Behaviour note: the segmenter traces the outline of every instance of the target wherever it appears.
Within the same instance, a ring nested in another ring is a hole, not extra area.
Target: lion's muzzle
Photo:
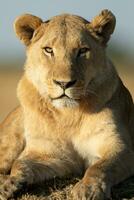
[[[65,90],[66,89],[70,87],[74,86],[74,84],[78,81],[76,80],[72,80],[67,82],[61,81],[53,80],[55,84],[60,86],[61,88]]]

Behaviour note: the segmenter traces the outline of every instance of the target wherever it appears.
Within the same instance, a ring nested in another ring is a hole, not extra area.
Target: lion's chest
[[[64,157],[74,156],[75,152],[75,151],[72,144],[71,137],[74,133],[78,132],[78,126],[72,122],[66,120],[66,121],[60,119],[56,121],[57,120],[50,119],[48,120],[44,118],[39,118],[39,116],[33,114],[29,114],[26,119],[25,122],[25,135],[27,146],[27,148],[33,151],[34,150],[44,153],[49,154],[60,157]]]
[[[107,115],[103,114],[103,118],[100,114],[90,117],[90,115],[82,118],[82,120],[76,120],[72,118],[67,118],[56,120],[50,119],[48,120],[32,114],[25,122],[26,131],[25,134],[27,144],[27,148],[33,151],[34,150],[45,154],[49,154],[55,157],[75,160],[76,156],[85,160],[87,164],[94,163],[100,156],[99,149],[104,145],[105,137],[103,137],[104,127],[108,120],[109,120]],[[102,131],[101,137],[99,136]]]

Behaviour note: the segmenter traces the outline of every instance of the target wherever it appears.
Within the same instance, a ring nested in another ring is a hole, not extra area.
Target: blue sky
[[[117,23],[115,32],[112,37],[111,42],[115,42],[119,43],[121,47],[124,51],[129,50],[131,55],[134,56],[134,17],[134,0],[22,0],[0,0],[1,5],[0,12],[0,59],[5,59],[4,55],[14,58],[18,54],[24,55],[24,47],[19,41],[16,37],[13,28],[13,22],[16,17],[24,13],[30,13],[39,16],[45,20],[55,15],[62,13],[71,13],[75,14],[80,15],[90,20],[103,9],[107,8],[111,10],[115,15],[117,19]]]

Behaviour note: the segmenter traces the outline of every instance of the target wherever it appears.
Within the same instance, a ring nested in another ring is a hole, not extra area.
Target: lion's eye
[[[53,55],[53,49],[50,47],[44,47],[43,49],[44,53],[50,54]]]
[[[87,53],[90,53],[90,49],[86,47],[79,49],[77,56],[78,57],[86,56]]]

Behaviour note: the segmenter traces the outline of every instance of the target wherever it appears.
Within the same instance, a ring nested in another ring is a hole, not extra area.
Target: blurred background
[[[43,19],[46,20],[52,16],[57,15],[61,13],[71,13],[75,14],[80,15],[89,20],[89,21],[103,9],[110,9],[115,15],[117,19],[117,23],[115,31],[109,43],[108,47],[107,52],[109,56],[113,61],[124,83],[129,89],[134,97],[134,22],[133,24],[134,16],[134,1],[130,0],[125,1],[119,0],[118,1],[114,0],[110,1],[106,0],[97,1],[99,0],[44,0],[40,0],[36,1],[32,0],[11,0],[13,1],[5,0],[0,0],[1,5],[0,10],[0,122],[17,104],[18,106],[18,101],[16,95],[16,90],[17,84],[23,72],[23,67],[25,59],[25,48],[16,37],[13,28],[13,22],[15,18],[19,15],[26,13],[30,13],[39,16]]]

